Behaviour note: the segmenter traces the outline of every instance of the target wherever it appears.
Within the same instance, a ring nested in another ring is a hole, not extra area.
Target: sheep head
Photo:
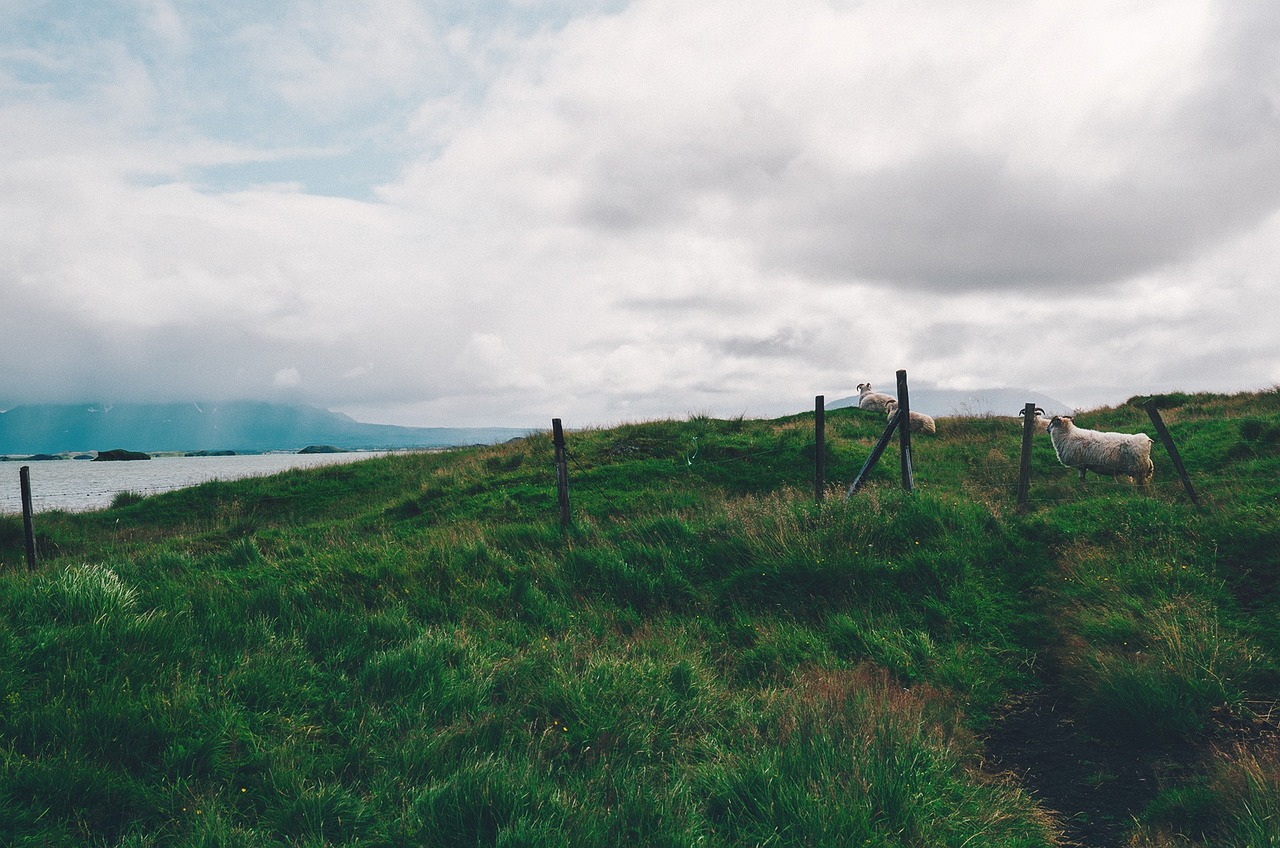
[[[857,385],[857,388],[860,393],[865,392],[871,391],[871,384],[866,382]]]

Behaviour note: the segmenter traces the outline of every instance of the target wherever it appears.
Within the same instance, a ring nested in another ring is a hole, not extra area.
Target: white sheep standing
[[[1063,465],[1078,469],[1082,484],[1087,470],[1098,474],[1131,478],[1140,486],[1145,486],[1154,474],[1154,466],[1150,457],[1152,439],[1144,433],[1132,434],[1098,431],[1076,427],[1070,416],[1055,416],[1049,421],[1048,431],[1058,458]]]
[[[911,410],[909,415],[911,432],[915,433],[936,434],[936,422],[931,416]],[[891,399],[885,406],[887,418],[891,419],[897,411],[898,403],[896,399]]]
[[[897,400],[892,396],[881,392],[873,391],[870,383],[860,383],[857,387],[859,391],[859,408],[874,411],[884,411],[888,402]]]

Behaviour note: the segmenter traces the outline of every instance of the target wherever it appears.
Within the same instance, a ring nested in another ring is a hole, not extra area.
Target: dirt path
[[[1069,714],[1050,693],[1040,693],[1011,704],[992,729],[987,742],[987,760],[990,771],[1013,773],[1042,806],[1056,815],[1070,844],[1093,848],[1123,848],[1134,821],[1166,782],[1187,774],[1197,754],[1189,749],[1139,749],[1115,743],[1101,742],[1082,732]]]

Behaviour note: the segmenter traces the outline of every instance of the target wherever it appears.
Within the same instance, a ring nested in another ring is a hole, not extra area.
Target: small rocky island
[[[106,451],[100,451],[93,461],[122,461],[149,460],[153,457],[145,453],[127,450],[125,449],[113,449]]]

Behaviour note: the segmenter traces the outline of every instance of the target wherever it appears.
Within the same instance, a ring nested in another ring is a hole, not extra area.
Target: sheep
[[[1058,458],[1063,465],[1078,469],[1081,484],[1085,479],[1085,472],[1089,471],[1108,476],[1130,478],[1140,486],[1144,486],[1153,478],[1154,468],[1150,455],[1152,439],[1144,433],[1128,434],[1090,430],[1076,427],[1070,416],[1055,416],[1050,419],[1048,431]]]
[[[1044,416],[1044,411],[1036,406],[1034,410],[1033,427],[1033,434],[1038,435],[1047,433],[1050,422],[1050,419]],[[1021,423],[1024,413],[1020,411],[1015,415],[1020,421],[1020,427],[1023,426]]]
[[[911,432],[915,433],[936,434],[936,424],[933,418],[925,414],[911,410],[909,414]],[[897,412],[898,402],[892,398],[885,406],[887,418],[892,419]]]
[[[874,411],[884,411],[887,403],[896,399],[892,396],[881,392],[873,391],[870,383],[860,383],[857,387],[859,391],[859,408]]]

